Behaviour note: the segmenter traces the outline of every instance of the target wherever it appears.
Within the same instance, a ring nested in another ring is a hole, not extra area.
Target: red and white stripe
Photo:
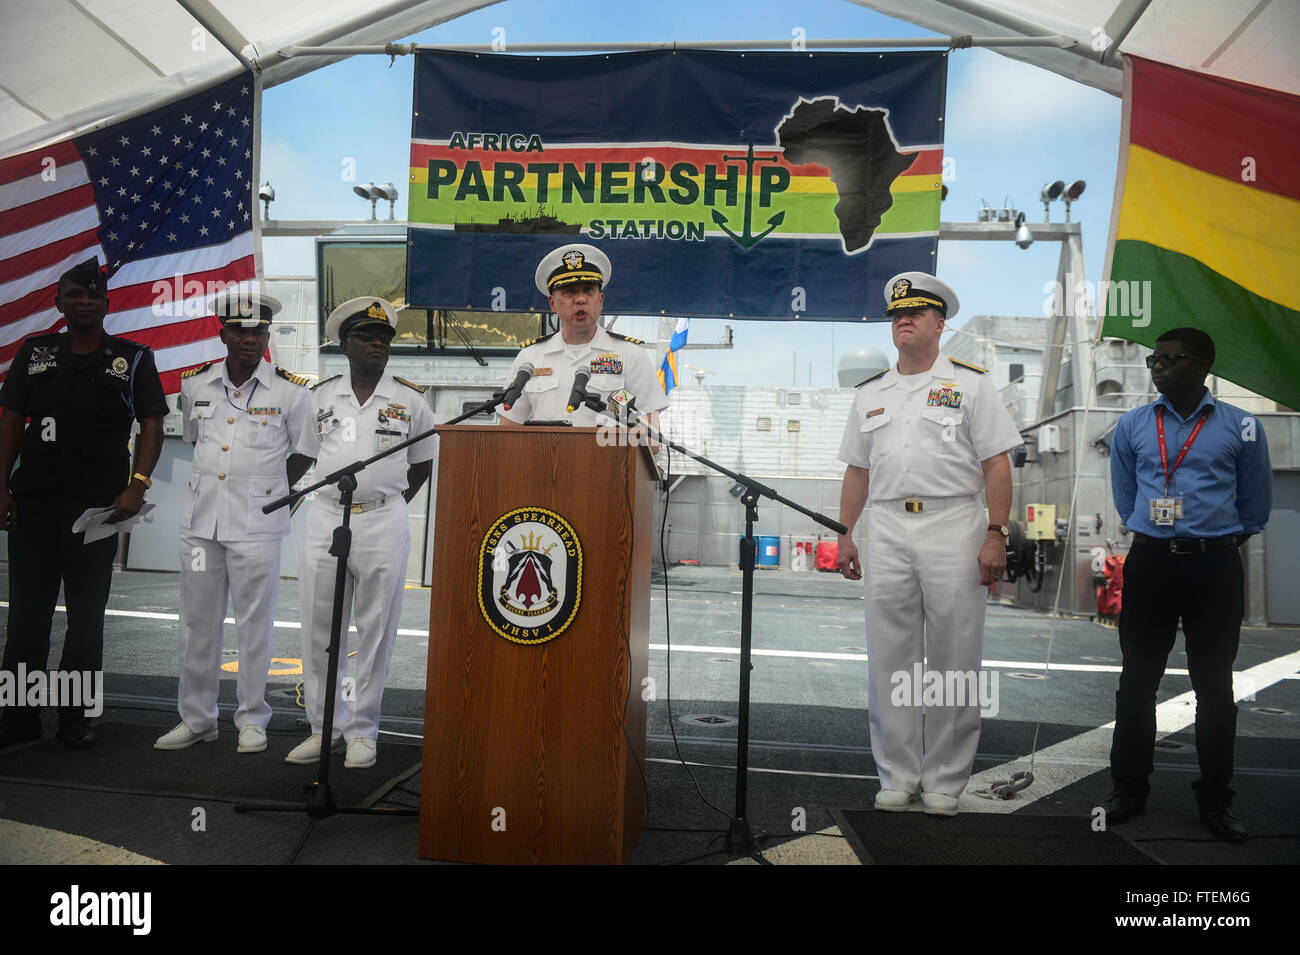
[[[68,141],[0,161],[0,378],[5,374],[25,337],[59,331],[64,324],[54,304],[59,275],[95,254],[102,263],[105,255],[98,238],[100,218],[92,187],[75,143]],[[106,331],[151,346],[167,393],[179,392],[180,371],[226,354],[218,337],[219,325],[205,305],[217,282],[233,282],[255,288],[254,234],[249,230],[223,244],[126,263],[109,280],[110,313],[105,323]],[[183,297],[175,300],[178,281]]]

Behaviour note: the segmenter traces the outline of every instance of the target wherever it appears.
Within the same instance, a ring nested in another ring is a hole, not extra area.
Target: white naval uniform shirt
[[[928,373],[908,382],[895,368],[860,385],[843,436],[839,457],[842,462],[869,470],[869,499],[873,501],[978,495],[985,486],[981,462],[1016,447],[1023,441],[989,376],[954,363],[941,353]]]
[[[567,346],[560,331],[522,349],[513,362],[507,380],[512,382],[522,362],[532,362],[535,370],[522,395],[509,411],[498,409],[501,416],[518,423],[530,420],[570,420],[576,427],[595,427],[600,425],[602,417],[584,406],[568,414],[567,407],[576,372],[585,367],[593,371],[586,390],[605,399],[618,390],[625,389],[634,396],[637,410],[642,413],[659,412],[669,404],[644,348],[597,327],[590,342],[581,346]],[[568,353],[573,348],[577,349],[573,356]]]
[[[182,380],[180,400],[184,439],[194,445],[193,465],[180,518],[181,531],[197,537],[221,541],[277,540],[290,532],[289,507],[264,515],[262,506],[288,494],[287,460],[291,453],[314,455],[315,438],[308,389],[279,376],[267,360],[261,361],[248,381],[237,387],[230,382],[224,361]]]
[[[434,427],[434,415],[423,393],[409,385],[399,383],[389,374],[383,374],[374,392],[363,405],[358,404],[352,388],[351,375],[346,373],[319,383],[310,393],[315,422],[313,430],[319,441],[315,474],[319,479],[356,461],[362,460]],[[373,463],[357,475],[358,486],[353,495],[354,505],[401,495],[407,488],[408,465],[435,460],[439,441],[435,435]],[[337,504],[339,495],[336,485],[320,489],[320,494]]]

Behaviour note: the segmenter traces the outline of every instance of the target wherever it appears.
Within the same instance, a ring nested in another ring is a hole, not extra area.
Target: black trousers
[[[1123,599],[1119,628],[1123,667],[1116,699],[1116,722],[1111,753],[1111,771],[1117,792],[1143,798],[1149,793],[1156,728],[1155,712],[1156,694],[1182,618],[1189,674],[1196,699],[1195,737],[1201,776],[1193,785],[1199,803],[1210,807],[1228,806],[1232,798],[1233,753],[1237,711],[1233,696],[1232,667],[1237,653],[1244,608],[1244,574],[1238,549],[1231,547],[1190,554],[1174,554],[1156,544],[1134,543],[1124,565]]]
[[[62,672],[102,670],[104,614],[110,590],[113,563],[118,539],[116,535],[88,545],[70,529],[77,514],[39,513],[28,498],[17,500],[18,522],[9,533],[9,616],[2,668],[16,677],[18,664],[24,664],[28,673],[47,668],[53,616],[62,582],[67,616],[67,629],[59,668]],[[28,707],[6,707],[0,710],[0,719],[39,722],[39,710]],[[71,708],[65,714],[79,716],[82,709]]]

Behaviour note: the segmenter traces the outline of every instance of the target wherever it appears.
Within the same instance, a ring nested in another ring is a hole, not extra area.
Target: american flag
[[[149,113],[60,143],[0,160],[0,376],[5,374],[25,337],[59,331],[64,325],[54,305],[58,275],[94,254],[107,267],[110,311],[104,326],[108,332],[151,346],[167,393],[179,392],[180,372],[227,352],[217,337],[219,328],[205,301],[226,282],[252,284],[255,274],[256,183],[253,174],[256,87],[251,72]]]

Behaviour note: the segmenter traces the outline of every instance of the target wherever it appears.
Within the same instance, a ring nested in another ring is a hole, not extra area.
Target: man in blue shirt
[[[1197,701],[1195,732],[1201,776],[1193,785],[1203,821],[1219,837],[1236,843],[1245,839],[1245,829],[1230,810],[1236,712],[1231,676],[1244,610],[1244,576],[1238,546],[1262,530],[1271,509],[1271,466],[1264,432],[1256,418],[1225,402],[1216,401],[1203,384],[1216,356],[1212,338],[1196,328],[1177,328],[1161,334],[1147,363],[1160,399],[1126,413],[1117,423],[1112,442],[1111,467],[1112,489],[1118,513],[1134,537],[1124,568],[1124,588],[1119,630],[1123,658],[1111,755],[1115,792],[1105,805],[1107,822],[1119,823],[1144,811],[1153,764],[1156,694],[1181,618],[1190,677]]]

